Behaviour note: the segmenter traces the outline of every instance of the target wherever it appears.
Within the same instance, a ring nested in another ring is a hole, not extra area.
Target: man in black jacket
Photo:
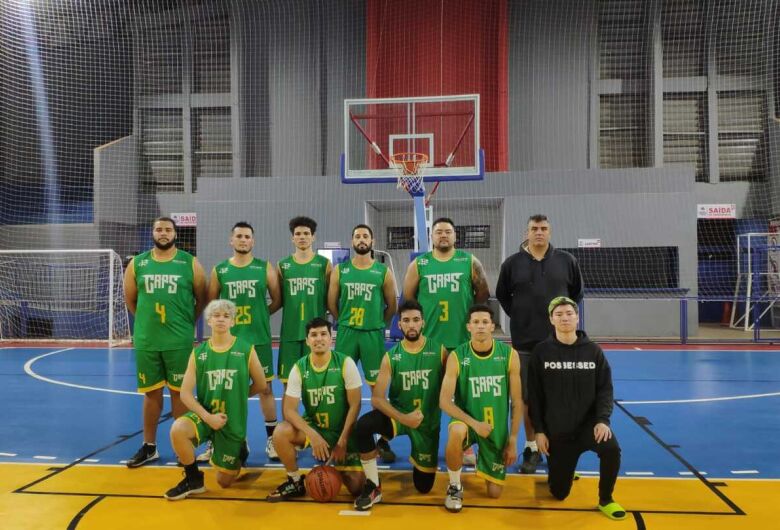
[[[537,345],[533,352],[528,378],[531,400],[530,411],[539,450],[548,457],[550,493],[556,498],[563,501],[569,494],[579,456],[586,451],[595,451],[600,460],[599,499],[598,507],[609,519],[618,520],[625,518],[626,512],[612,497],[620,466],[621,450],[610,426],[610,418],[613,408],[613,388],[610,366],[600,347],[589,339],[584,331],[577,331],[578,317],[577,305],[571,298],[561,296],[553,299],[549,304],[549,318],[555,330],[554,335]]]
[[[509,317],[512,345],[520,355],[523,392],[523,397],[526,404],[524,421],[526,437],[523,459],[520,469],[522,473],[533,474],[541,458],[534,437],[534,431],[528,416],[527,371],[530,354],[536,345],[547,338],[553,331],[547,311],[547,305],[553,297],[566,296],[579,303],[583,295],[583,285],[581,273],[576,258],[567,252],[554,248],[550,243],[551,227],[546,215],[537,214],[530,217],[527,224],[527,239],[522,245],[519,251],[505,260],[501,267],[496,289],[496,296]]]

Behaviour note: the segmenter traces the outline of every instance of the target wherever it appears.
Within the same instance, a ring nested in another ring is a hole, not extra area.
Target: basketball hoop
[[[423,153],[403,152],[394,154],[390,157],[392,166],[396,169],[398,176],[397,188],[405,190],[413,196],[424,195],[425,190],[423,182],[423,168],[429,159],[428,155]]]

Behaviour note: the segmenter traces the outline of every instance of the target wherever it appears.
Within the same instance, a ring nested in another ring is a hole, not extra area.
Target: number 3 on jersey
[[[439,317],[439,321],[445,322],[449,320],[449,305],[448,301],[444,300],[440,300],[439,303],[441,307],[441,313]]]

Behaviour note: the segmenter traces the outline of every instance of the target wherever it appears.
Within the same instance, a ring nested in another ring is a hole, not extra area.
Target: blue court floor
[[[623,449],[622,476],[682,477],[699,474],[712,477],[751,478],[780,478],[780,352],[769,350],[684,350],[631,347],[606,351],[613,370],[616,404],[611,423]],[[0,430],[0,462],[38,462],[67,463],[81,458],[90,463],[117,465],[132,455],[141,443],[141,395],[136,393],[133,349],[67,346],[42,348],[0,348],[0,401],[4,410]],[[268,463],[263,450],[266,437],[258,402],[253,398],[249,419],[249,444],[253,450],[247,465],[277,467],[281,464]],[[175,457],[167,437],[171,421],[166,415],[159,428],[160,467],[175,465]],[[392,469],[408,469],[409,442],[401,437],[391,443],[399,458]],[[584,474],[596,474],[599,466],[595,455],[584,455],[577,468]],[[309,467],[313,461],[306,451],[300,457],[301,467]],[[370,408],[368,387],[364,387],[363,413]],[[275,394],[281,397],[281,383],[273,381]],[[443,428],[441,453],[447,435]],[[444,470],[444,459],[440,455],[439,466]]]

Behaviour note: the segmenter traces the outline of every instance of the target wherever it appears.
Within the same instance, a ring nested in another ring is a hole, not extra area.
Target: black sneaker
[[[520,472],[524,474],[535,474],[537,467],[539,464],[541,459],[541,455],[539,451],[532,451],[530,447],[526,447],[523,452],[523,461],[520,467]]]
[[[176,486],[168,490],[164,495],[165,498],[172,501],[183,499],[192,494],[204,493],[206,489],[204,486],[204,473],[199,471],[195,476],[190,478],[185,475],[184,479]]]
[[[302,497],[306,495],[304,480],[303,474],[298,481],[294,481],[291,476],[283,483],[281,484],[268,495],[266,500],[269,502],[278,502],[292,498]]]
[[[390,447],[388,442],[385,438],[380,437],[377,442],[377,449],[380,457],[383,462],[389,464],[395,462],[396,458],[395,454]]]
[[[367,478],[360,494],[354,502],[354,508],[358,511],[367,511],[375,504],[379,503],[382,499],[381,486],[378,486],[368,479]]]
[[[240,450],[239,457],[241,463],[241,467],[246,467],[246,463],[248,459],[250,451],[249,450],[248,444],[245,439],[242,443]]]
[[[139,467],[145,464],[159,459],[159,454],[155,445],[144,443],[138,451],[128,460],[126,464],[128,468],[134,468]]]

